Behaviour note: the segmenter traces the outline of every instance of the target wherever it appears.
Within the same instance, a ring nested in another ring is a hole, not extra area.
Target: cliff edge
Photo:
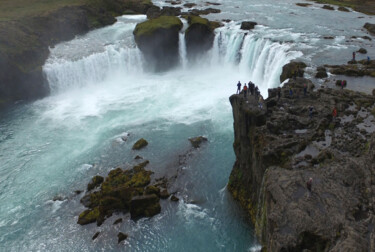
[[[248,213],[255,226],[256,233],[263,246],[263,251],[375,251],[375,220],[374,215],[375,193],[375,121],[374,96],[367,95],[349,90],[331,89],[321,89],[314,91],[314,85],[307,79],[299,78],[289,81],[283,88],[269,90],[269,97],[261,109],[254,95],[244,99],[243,95],[231,95],[230,100],[233,109],[235,138],[233,146],[237,158],[229,179],[228,189]],[[312,178],[311,192],[307,187],[307,181]],[[303,94],[306,86],[306,95]]]

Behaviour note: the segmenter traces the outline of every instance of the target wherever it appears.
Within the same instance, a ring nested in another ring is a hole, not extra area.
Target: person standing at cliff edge
[[[236,94],[239,94],[241,90],[241,85],[243,85],[239,82],[241,81],[238,81],[237,86],[237,90]]]
[[[245,84],[243,89],[244,93],[244,98],[247,99],[247,85]]]
[[[353,56],[353,60],[352,58],[353,62],[357,61],[355,60],[356,54],[354,51],[352,54]]]

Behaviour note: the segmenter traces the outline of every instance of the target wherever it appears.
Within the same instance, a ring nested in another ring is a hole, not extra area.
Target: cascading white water
[[[272,42],[271,40],[257,37],[255,33],[249,33],[239,29],[238,25],[231,25],[218,29],[216,33],[212,49],[207,53],[207,57],[202,57],[201,62],[197,65],[209,67],[212,71],[217,66],[225,66],[238,68],[240,78],[244,78],[246,82],[250,80],[259,86],[260,90],[265,97],[267,94],[267,89],[275,87],[279,84],[279,78],[283,66],[293,59],[301,56],[302,52],[291,51],[291,46],[286,43]],[[112,45],[105,46],[102,51],[86,56],[74,61],[54,57],[54,50],[52,50],[52,55],[44,66],[44,70],[53,95],[68,89],[99,84],[107,79],[117,75],[121,78],[121,75],[137,75],[143,73],[142,64],[143,59],[142,54],[135,45],[134,40],[126,46]],[[179,34],[179,50],[180,62],[182,69],[187,70],[188,65],[188,61],[186,53],[186,46],[183,32],[187,26],[185,22],[183,31]],[[236,82],[238,76],[233,76],[233,82]]]
[[[113,45],[105,46],[105,52],[96,53],[75,61],[71,61],[63,59],[57,60],[51,57],[44,66],[43,70],[46,75],[52,94],[55,94],[68,89],[97,84],[103,81],[111,75],[142,73],[142,55],[138,48],[116,48]]]
[[[235,27],[227,27],[219,29],[215,37],[213,48],[211,51],[211,63],[220,62],[220,64],[231,64],[239,67],[239,71],[247,78],[246,82],[250,80],[258,85],[263,95],[267,95],[267,89],[275,87],[280,83],[279,78],[283,66],[296,58],[302,56],[302,52],[292,51],[290,45],[286,43],[273,42],[269,39],[259,38],[254,33],[250,33],[239,30],[239,26]]]

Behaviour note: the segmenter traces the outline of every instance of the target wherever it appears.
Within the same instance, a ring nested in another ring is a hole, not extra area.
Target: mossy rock
[[[199,148],[201,144],[202,143],[207,141],[207,138],[203,137],[204,136],[200,136],[198,137],[190,138],[189,140],[194,148]]]
[[[166,71],[178,65],[179,63],[179,32],[183,25],[180,19],[174,16],[160,16],[160,17],[137,24],[133,32],[137,45],[144,55],[147,68],[152,71]]]
[[[89,224],[95,222],[96,222],[100,215],[100,212],[98,207],[97,207],[92,210],[86,210],[80,214],[77,222],[78,224],[83,225]]]
[[[89,191],[99,186],[104,180],[105,179],[101,176],[97,176],[99,175],[95,176],[91,179],[91,180],[89,184],[87,186],[87,190]]]
[[[130,210],[131,218],[136,218],[144,216],[149,217],[153,216],[161,212],[161,207],[159,202],[160,200],[158,196],[154,194],[150,194],[152,195],[147,195],[135,197],[132,199],[131,204]]]
[[[312,5],[313,4],[305,3],[296,3],[297,6],[303,7],[307,7]]]
[[[357,52],[362,54],[366,54],[367,52],[368,51],[364,48],[360,48]]]
[[[141,37],[146,36],[150,36],[154,34],[156,32],[161,29],[173,29],[179,31],[182,27],[183,25],[180,19],[176,17],[172,16],[163,16],[150,20],[137,24],[133,33],[135,36],[136,41],[140,39]]]
[[[132,149],[135,150],[139,150],[147,146],[148,144],[148,142],[144,139],[143,138],[139,139],[133,146]]]
[[[280,81],[281,83],[287,79],[289,78],[296,77],[303,77],[304,73],[304,69],[308,66],[303,62],[291,62],[283,66],[282,74],[280,76]]]
[[[325,5],[321,8],[328,10],[334,10],[334,7],[333,7],[329,5]]]
[[[185,32],[185,37],[187,54],[189,61],[194,61],[198,57],[205,54],[208,50],[212,48],[213,43],[214,39],[214,24],[209,21],[208,19],[197,16],[191,15],[186,17],[188,21],[189,26]]]
[[[254,29],[255,25],[257,25],[257,23],[256,22],[248,21],[243,21],[241,24],[241,25],[240,29],[245,30],[250,30]]]
[[[157,186],[149,185],[151,186],[147,186],[145,190],[145,194],[147,195],[152,194],[158,195],[160,198],[160,188],[156,187]]]

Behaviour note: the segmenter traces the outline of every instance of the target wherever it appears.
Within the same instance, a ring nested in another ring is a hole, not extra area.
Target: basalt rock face
[[[73,39],[76,35],[85,33],[91,29],[111,24],[116,21],[113,15],[120,15],[127,12],[136,13],[146,13],[147,9],[153,4],[149,1],[122,0],[108,1],[102,0],[89,3],[76,4],[58,8],[52,8],[48,11],[42,11],[21,17],[17,17],[0,22],[0,106],[3,101],[27,100],[39,98],[45,96],[49,93],[49,88],[44,78],[42,71],[42,67],[49,54],[48,47],[53,46],[62,41]]]
[[[374,214],[375,194],[375,141],[374,96],[367,95],[347,90],[327,89],[312,90],[314,85],[305,78],[297,78],[288,82],[280,91],[282,97],[278,100],[277,89],[269,90],[269,98],[265,100],[266,105],[263,109],[259,108],[257,100],[251,95],[246,101],[242,95],[231,95],[230,100],[233,109],[235,138],[233,146],[237,157],[228,184],[228,189],[248,213],[255,226],[256,233],[266,251],[350,251],[375,251],[375,218]],[[306,183],[310,177],[313,178],[311,194],[307,188]],[[333,108],[337,109],[337,118],[332,115]],[[303,93],[304,84],[307,84],[307,95]],[[289,93],[291,87],[293,95]]]
[[[375,60],[369,60],[371,61],[365,60],[361,60],[359,61],[349,61],[347,65],[326,65],[326,66],[332,74],[340,75],[353,76],[357,76],[355,77],[362,76],[368,76],[375,77]]]
[[[97,222],[97,225],[101,225],[107,217],[111,216],[115,212],[120,212],[125,213],[130,212],[131,218],[150,217],[160,213],[161,209],[160,202],[160,188],[157,186],[164,186],[161,184],[149,185],[151,182],[151,175],[153,172],[143,169],[150,161],[145,161],[140,163],[129,170],[123,170],[119,168],[110,171],[104,182],[102,176],[99,182],[96,176],[89,185],[91,185],[93,181],[98,181],[101,186],[98,190],[88,193],[81,199],[81,203],[88,209],[81,213],[78,218],[78,224],[85,225],[90,223]]]
[[[304,67],[305,69],[307,65],[305,63],[301,62],[291,62],[283,66],[282,73],[280,76],[280,81],[281,83],[287,79],[289,78],[296,77],[303,77],[304,73]]]
[[[178,48],[179,44],[179,31],[182,27],[182,23],[179,18],[172,16],[162,16],[157,18],[146,21],[137,25],[133,33],[137,44],[144,56],[149,67],[154,69],[157,71],[165,71],[177,65],[179,58]]]
[[[197,56],[201,55],[206,52],[212,47],[214,39],[214,34],[213,29],[211,22],[207,19],[192,15],[187,17],[189,25],[185,33],[186,46],[187,54],[189,60],[195,60]]]

